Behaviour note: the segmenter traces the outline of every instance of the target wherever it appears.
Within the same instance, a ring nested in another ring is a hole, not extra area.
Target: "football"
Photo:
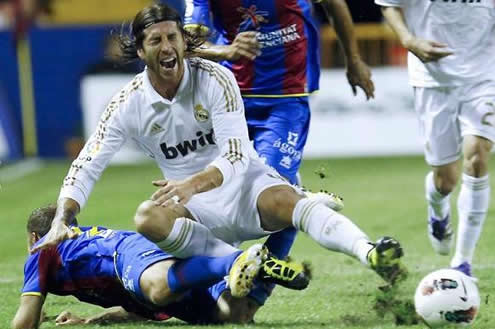
[[[468,326],[473,323],[479,310],[480,304],[480,298],[478,288],[474,280],[470,277],[459,271],[451,269],[442,269],[433,272],[424,277],[419,284],[416,290],[414,299],[416,312],[430,327],[435,328],[441,327],[447,325]]]

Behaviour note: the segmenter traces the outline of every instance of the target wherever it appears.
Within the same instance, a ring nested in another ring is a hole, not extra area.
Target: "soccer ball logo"
[[[421,280],[416,290],[414,301],[417,314],[432,328],[436,328],[445,325],[467,326],[473,323],[480,307],[480,300],[478,288],[472,279],[459,271],[450,269],[442,269],[431,273]]]

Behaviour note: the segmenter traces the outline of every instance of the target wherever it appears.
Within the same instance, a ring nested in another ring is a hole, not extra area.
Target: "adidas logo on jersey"
[[[164,130],[159,124],[155,123],[154,123],[151,128],[150,133],[152,135],[154,135],[160,132],[164,131]]]
[[[207,145],[214,145],[215,143],[213,136],[213,130],[211,130],[210,133],[204,135],[202,131],[196,132],[197,139],[187,140],[174,146],[169,146],[165,143],[160,144],[161,149],[167,159],[175,159],[180,155],[185,156],[191,152],[196,151],[198,147],[203,147]]]

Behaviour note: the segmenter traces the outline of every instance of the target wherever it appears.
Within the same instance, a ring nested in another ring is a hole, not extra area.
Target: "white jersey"
[[[411,53],[408,54],[408,66],[410,83],[417,87],[430,87],[459,86],[481,81],[494,79],[495,69],[495,0],[374,0],[378,4],[384,6],[391,6],[402,7],[407,25],[412,34],[420,38],[445,43],[454,54],[441,59],[437,61],[424,64],[415,56]]]
[[[69,197],[77,201],[82,208],[87,200],[94,184],[98,179],[112,157],[128,138],[134,139],[148,155],[154,159],[167,179],[182,180],[203,170],[210,165],[218,167],[223,176],[223,184],[227,184],[234,176],[241,175],[246,171],[250,161],[260,161],[249,140],[242,99],[235,78],[229,70],[211,61],[195,58],[184,60],[184,75],[174,99],[170,101],[160,96],[152,86],[146,70],[139,74],[114,97],[102,115],[97,129],[87,142],[77,159],[73,162],[63,184],[59,198]]]

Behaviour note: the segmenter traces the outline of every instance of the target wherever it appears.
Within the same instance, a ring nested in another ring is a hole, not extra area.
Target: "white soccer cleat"
[[[239,255],[232,266],[227,279],[227,286],[230,288],[232,297],[245,297],[251,290],[253,286],[253,282],[257,276],[261,268],[263,263],[268,257],[268,249],[262,244],[255,244]]]
[[[448,255],[453,247],[453,231],[450,224],[449,215],[445,219],[439,220],[431,216],[428,223],[428,236],[433,248],[438,254],[443,255]]]
[[[305,195],[310,199],[315,201],[335,211],[341,211],[344,207],[344,205],[343,198],[333,193],[329,193],[325,191],[321,191],[316,193],[308,191],[309,190],[304,190]]]

